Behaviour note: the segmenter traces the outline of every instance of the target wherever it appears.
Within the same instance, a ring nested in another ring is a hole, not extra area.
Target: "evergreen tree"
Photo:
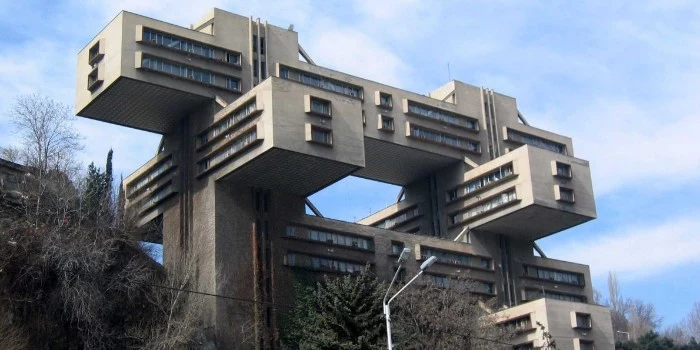
[[[112,163],[113,151],[111,148],[108,153],[105,168],[105,182],[107,194],[107,196],[111,196],[112,192],[113,180],[113,173],[112,175],[113,170]]]
[[[104,193],[104,183],[105,185],[104,175],[99,168],[94,165],[94,163],[89,163],[88,170],[85,180],[85,190],[83,196],[83,213],[86,218],[93,221],[97,220],[100,215],[102,200]]]
[[[375,278],[366,271],[358,276],[348,276],[334,279],[325,277],[323,282],[318,283],[315,288],[302,288],[297,295],[297,301],[284,336],[284,343],[288,348],[299,349],[346,349],[351,350],[380,349],[384,348],[385,328],[382,307],[383,290]]]

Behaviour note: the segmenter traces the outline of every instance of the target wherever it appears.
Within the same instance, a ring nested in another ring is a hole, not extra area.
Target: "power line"
[[[145,282],[142,284],[154,287],[169,290],[195,294],[232,300],[279,307],[293,309],[295,306],[263,301],[258,301],[251,299],[230,296],[212,293],[197,291]],[[432,331],[459,336],[466,338],[471,338],[491,342],[502,345],[514,346],[514,344],[509,343],[493,339],[486,338],[474,335],[467,335],[446,330],[429,327]],[[50,267],[43,265],[12,261],[12,260],[4,258],[0,258],[0,261],[49,270],[51,269]],[[81,275],[93,276],[94,277],[99,274],[58,268],[57,270],[64,272]],[[405,322],[394,320],[391,322],[402,324],[413,327],[419,327],[416,325]],[[102,278],[109,277],[102,275],[98,275]]]

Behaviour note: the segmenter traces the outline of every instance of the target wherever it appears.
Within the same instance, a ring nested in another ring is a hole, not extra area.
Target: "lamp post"
[[[630,334],[629,332],[619,331],[620,330],[616,331],[616,333],[625,334],[626,334],[627,338],[627,342],[631,341],[630,340]]]
[[[407,248],[404,248],[398,259],[399,266],[388,288],[383,300],[383,309],[386,321],[387,341],[388,350],[392,350],[393,346],[391,332],[390,307],[390,303],[405,289],[415,280],[429,267],[438,259],[434,256],[432,256],[422,263],[420,267],[420,270],[417,275],[413,277],[410,281],[387,301],[387,298],[392,287],[401,269],[403,263],[407,260],[411,250]]]

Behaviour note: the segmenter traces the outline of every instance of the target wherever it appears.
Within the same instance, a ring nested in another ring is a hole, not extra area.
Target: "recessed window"
[[[589,340],[585,340],[579,339],[579,345],[578,349],[581,350],[595,350],[594,342]]]
[[[99,39],[89,50],[88,57],[89,55],[89,64],[93,66],[97,63],[103,58],[104,54],[104,39]]]
[[[447,192],[447,201],[452,201],[456,199],[457,199],[458,195],[458,189],[453,189]]]
[[[366,126],[366,114],[364,110],[362,110],[361,115],[362,115],[362,119],[363,127]]]
[[[377,106],[384,108],[392,108],[393,106],[392,95],[378,91],[376,97],[375,101]]]
[[[312,97],[310,102],[311,104],[310,106],[311,112],[322,115],[329,116],[331,115],[331,105],[329,101],[323,100],[316,98]]]
[[[532,341],[527,343],[519,344],[514,346],[513,349],[514,350],[533,350],[535,349]]]
[[[100,78],[99,73],[99,69],[100,68],[96,67],[88,74],[87,88],[90,92],[95,90],[102,84],[103,80],[101,79]]]
[[[391,245],[392,251],[392,255],[397,255],[397,256],[401,254],[404,248],[404,244],[405,243],[401,242],[392,241],[392,247]]]
[[[307,141],[329,146],[332,146],[332,133],[331,129],[326,128],[319,126],[307,123],[306,126],[306,139]]]
[[[575,202],[575,199],[574,190],[569,188],[558,186],[554,187],[558,190],[555,193],[556,200],[564,202],[573,203]]]
[[[553,174],[555,176],[568,179],[572,178],[572,174],[571,165],[564,163],[556,161],[554,161]]]
[[[226,52],[225,56],[225,60],[227,63],[236,64],[240,64],[240,54],[231,52]]]
[[[379,115],[379,128],[380,130],[393,132],[394,130],[394,119],[391,117],[384,115]]]
[[[575,321],[574,328],[585,329],[590,329],[592,328],[592,324],[591,315],[589,314],[576,312],[575,315]]]
[[[239,91],[240,91],[240,85],[239,80],[233,78],[227,77],[225,83],[225,87],[228,89]]]

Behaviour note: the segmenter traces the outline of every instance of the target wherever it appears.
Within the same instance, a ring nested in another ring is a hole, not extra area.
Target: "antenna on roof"
[[[289,31],[293,31],[294,29],[294,25],[292,24],[290,24],[288,28]]]

